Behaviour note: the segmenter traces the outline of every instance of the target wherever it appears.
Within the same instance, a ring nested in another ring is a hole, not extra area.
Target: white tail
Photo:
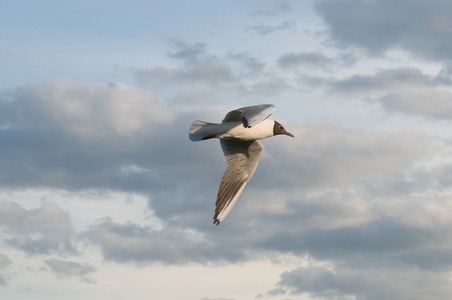
[[[197,120],[192,123],[189,133],[189,139],[192,141],[199,141],[211,138],[214,138],[217,132],[218,127],[220,124],[209,123],[207,122]]]

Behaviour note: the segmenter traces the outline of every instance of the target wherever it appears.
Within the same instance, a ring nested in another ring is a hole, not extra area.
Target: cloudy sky
[[[348,299],[448,299],[452,292],[452,2],[447,0],[317,0],[311,1],[229,0],[211,1],[153,0],[84,0],[76,1],[1,1],[0,24],[0,271],[0,297],[7,299],[195,299],[202,300],[239,299]],[[216,193],[225,165],[218,141],[190,142],[187,134],[193,119],[217,122],[231,109],[263,103],[273,103],[279,108],[272,116],[296,136],[294,140],[280,135],[262,142],[265,148],[256,173],[235,208],[219,226],[212,225]]]

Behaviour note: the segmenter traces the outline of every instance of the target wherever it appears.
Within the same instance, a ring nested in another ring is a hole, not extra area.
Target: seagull
[[[264,146],[258,140],[270,137],[276,135],[284,134],[293,138],[294,135],[286,131],[284,127],[276,121],[267,119],[276,110],[276,106],[269,104],[262,104],[260,105],[250,106],[236,109],[228,112],[220,124],[201,121],[197,120],[192,123],[189,133],[189,139],[192,141],[198,141],[216,138],[220,139],[220,144],[225,157],[227,166],[222,178],[217,195],[216,206],[213,224],[218,225],[229,213],[238,200],[255,171]]]

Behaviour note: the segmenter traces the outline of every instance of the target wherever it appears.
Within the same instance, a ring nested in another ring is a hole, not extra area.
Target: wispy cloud
[[[75,262],[56,259],[50,259],[45,261],[46,264],[57,277],[64,278],[75,276],[80,277],[81,280],[85,282],[93,282],[89,275],[96,269],[87,264],[82,264]]]
[[[269,35],[279,31],[285,31],[293,33],[297,30],[296,27],[296,22],[294,21],[286,21],[279,24],[271,25],[264,23],[259,23],[252,25],[248,26],[248,30],[252,31],[259,35],[266,36],[264,35]]]
[[[302,53],[292,53],[286,54],[280,57],[277,62],[281,67],[286,68],[294,68],[306,66],[306,67],[310,67],[327,68],[333,63],[332,59],[327,57],[321,53],[315,52],[304,52]]]

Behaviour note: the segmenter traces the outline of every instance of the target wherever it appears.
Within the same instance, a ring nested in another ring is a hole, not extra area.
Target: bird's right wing
[[[218,225],[227,215],[238,200],[255,171],[263,148],[262,144],[258,141],[238,141],[221,139],[220,143],[225,156],[227,167],[222,178],[217,196],[215,213],[214,218],[214,224]]]
[[[251,127],[265,120],[276,110],[276,106],[269,104],[261,104],[263,105],[258,105],[245,107],[234,110],[228,113],[225,117],[222,122],[237,121],[241,121],[246,128]]]

